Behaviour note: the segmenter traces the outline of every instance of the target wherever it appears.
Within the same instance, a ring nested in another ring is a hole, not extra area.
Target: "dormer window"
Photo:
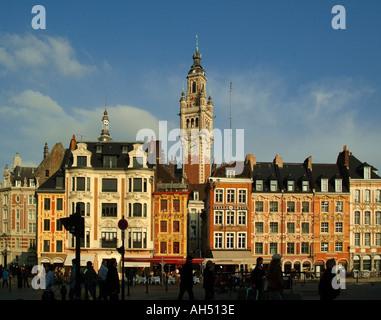
[[[199,200],[199,192],[198,191],[194,191],[193,194],[194,201],[195,200]]]
[[[77,156],[77,167],[87,167],[87,157],[85,156]]]
[[[294,191],[294,181],[292,180],[288,180],[287,183],[287,191],[291,192]]]
[[[321,191],[324,192],[328,192],[328,179],[321,179]]]
[[[304,192],[308,192],[309,188],[309,182],[307,181],[302,181],[302,191]]]
[[[226,169],[226,177],[231,178],[235,176],[235,170],[233,169]]]
[[[371,167],[364,167],[364,179],[370,179],[371,177]]]
[[[117,158],[117,156],[113,155],[109,155],[107,156],[103,156],[103,167],[108,168],[116,168]]]
[[[335,179],[335,191],[338,192],[342,192],[342,179]]]
[[[270,191],[277,191],[277,180],[271,180],[270,183]]]
[[[128,146],[126,145],[122,145],[122,153],[124,154],[128,153]]]
[[[97,145],[96,148],[96,153],[102,153],[102,145]]]
[[[256,186],[255,184],[256,191],[263,191],[263,180],[256,180]]]

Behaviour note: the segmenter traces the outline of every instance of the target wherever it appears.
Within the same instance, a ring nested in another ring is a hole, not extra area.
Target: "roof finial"
[[[198,52],[198,36],[196,33],[196,52]]]

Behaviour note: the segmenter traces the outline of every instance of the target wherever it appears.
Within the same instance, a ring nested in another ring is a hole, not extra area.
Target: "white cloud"
[[[50,70],[54,70],[56,74],[65,77],[81,78],[95,71],[97,67],[80,63],[76,58],[76,53],[68,41],[61,37],[42,36],[38,37],[29,33],[24,36],[13,34],[4,34],[0,36],[0,64],[4,70],[11,71],[19,70],[28,71],[28,70],[35,71],[37,69]]]

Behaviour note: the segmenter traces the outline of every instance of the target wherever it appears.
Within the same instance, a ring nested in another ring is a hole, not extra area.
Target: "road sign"
[[[118,225],[119,229],[124,230],[126,230],[128,226],[128,223],[126,219],[123,218],[119,220]]]

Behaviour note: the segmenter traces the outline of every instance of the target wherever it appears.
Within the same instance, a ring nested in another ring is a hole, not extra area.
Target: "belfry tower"
[[[213,127],[213,103],[210,94],[207,100],[206,89],[207,79],[205,75],[205,71],[201,64],[201,55],[198,50],[198,45],[197,43],[195,52],[193,55],[193,64],[190,69],[187,76],[187,83],[186,96],[183,88],[180,100],[180,128],[182,132],[181,138],[183,154],[183,170],[186,178],[190,183],[195,184],[204,183],[210,175],[211,171],[211,153],[213,141],[212,133]]]
[[[105,109],[102,119],[102,129],[101,134],[98,139],[98,141],[112,141],[112,139],[110,135],[109,126],[109,119],[107,111],[107,106],[106,104]]]

